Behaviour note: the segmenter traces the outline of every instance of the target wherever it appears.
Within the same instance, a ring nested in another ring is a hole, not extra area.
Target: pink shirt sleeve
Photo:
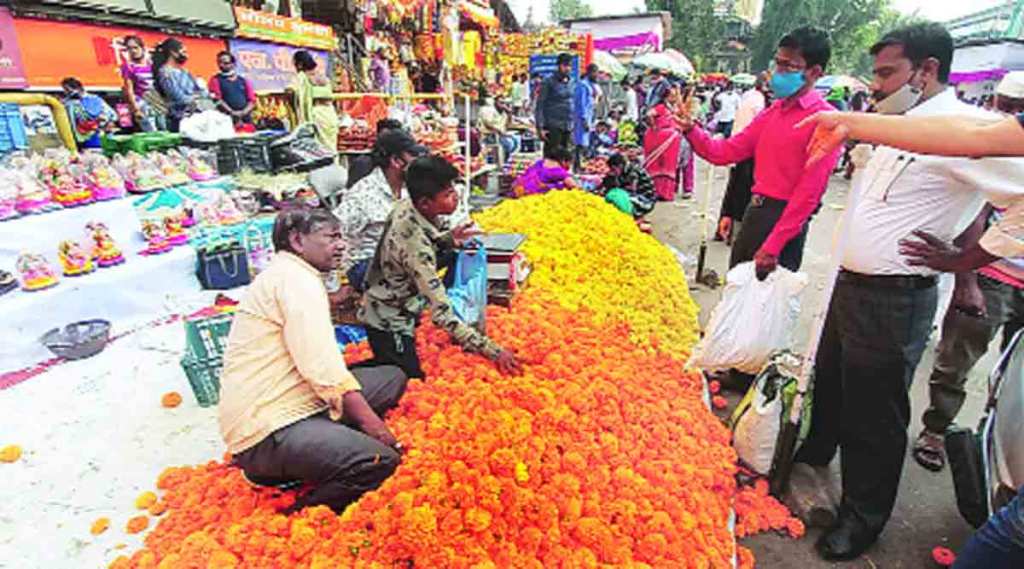
[[[741,132],[727,139],[716,139],[707,134],[701,127],[695,126],[687,133],[686,137],[696,154],[715,165],[725,165],[737,163],[753,157],[764,125],[766,113],[761,113]]]
[[[780,218],[761,247],[762,251],[777,257],[788,242],[800,233],[804,225],[819,205],[822,197],[826,190],[829,178],[843,151],[841,146],[829,156],[819,161],[804,171]]]

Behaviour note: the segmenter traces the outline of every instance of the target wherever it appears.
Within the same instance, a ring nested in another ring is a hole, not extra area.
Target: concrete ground
[[[945,546],[957,551],[973,531],[958,513],[949,469],[935,474],[919,466],[908,453],[899,494],[894,514],[879,542],[858,560],[842,564],[825,562],[815,552],[813,544],[822,531],[813,529],[800,541],[768,533],[741,541],[756,554],[758,568],[766,569],[787,568],[815,569],[836,567],[898,569],[919,569],[936,567],[930,556],[933,546]],[[708,186],[706,164],[701,163],[698,169],[695,199],[660,204],[651,216],[656,238],[683,252],[692,262],[687,268],[694,297],[701,307],[701,324],[705,325],[722,292],[693,282],[701,234],[701,212],[705,206]],[[829,251],[834,230],[843,212],[850,183],[835,175],[831,181],[821,210],[812,223],[802,269],[810,275],[810,284],[803,294],[801,320],[795,345],[803,352],[830,266]],[[960,424],[976,425],[984,403],[987,371],[994,365],[996,354],[993,348],[973,370],[968,384],[969,396],[959,418]],[[920,417],[928,402],[927,383],[934,359],[934,349],[937,339],[934,335],[917,371],[912,389],[912,419],[910,434],[913,438],[920,429]],[[712,234],[727,177],[727,168],[716,168],[710,203],[711,218],[708,224],[708,236]],[[724,278],[728,263],[729,249],[724,243],[709,241],[706,267],[715,270]],[[838,481],[838,459],[832,464]],[[730,408],[739,399],[732,397]]]

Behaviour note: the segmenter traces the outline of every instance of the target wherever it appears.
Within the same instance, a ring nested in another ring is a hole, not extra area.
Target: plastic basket
[[[0,103],[0,153],[7,153],[28,148],[28,140],[23,120],[21,115],[19,105],[12,103]]]
[[[181,360],[181,365],[186,375],[196,400],[200,407],[207,407],[215,405],[219,402],[220,381],[219,380],[223,362],[221,358],[199,359],[186,355]]]
[[[186,356],[198,360],[219,359],[223,357],[227,342],[227,338],[233,319],[233,314],[229,313],[200,319],[190,320],[185,319],[186,345]]]
[[[335,337],[338,344],[342,349],[351,344],[355,344],[363,341],[367,339],[367,333],[364,327],[352,325],[335,325]]]

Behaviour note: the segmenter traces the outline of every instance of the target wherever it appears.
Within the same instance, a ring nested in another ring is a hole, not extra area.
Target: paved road
[[[800,541],[773,535],[760,535],[741,542],[753,550],[758,560],[757,567],[766,569],[787,568],[813,569],[835,567],[897,569],[920,569],[936,567],[930,557],[931,548],[940,545],[958,550],[973,530],[958,515],[949,471],[932,473],[918,466],[908,454],[896,509],[880,541],[859,560],[842,564],[833,564],[821,560],[812,547],[820,531],[812,530]],[[833,177],[823,207],[812,223],[802,269],[810,274],[811,284],[805,292],[797,345],[804,346],[829,263],[828,251],[832,241],[832,232],[842,213],[850,184],[838,177]],[[652,217],[656,237],[691,257],[695,266],[701,231],[700,212],[705,205],[706,171],[702,165],[698,170],[696,199],[659,204]],[[995,361],[995,350],[991,348],[989,354],[975,369],[969,381],[969,398],[960,417],[961,423],[975,425],[985,398],[985,375]],[[919,416],[927,405],[927,382],[934,357],[934,336],[917,371],[912,390],[912,414],[911,435],[915,437],[920,427]],[[693,284],[693,293],[701,308],[701,323],[706,323],[711,311],[720,298],[720,291]],[[728,259],[728,247],[718,241],[709,244],[707,265],[724,276]],[[718,168],[711,194],[711,209],[715,221],[726,179],[726,169]],[[832,466],[838,473],[838,459]]]

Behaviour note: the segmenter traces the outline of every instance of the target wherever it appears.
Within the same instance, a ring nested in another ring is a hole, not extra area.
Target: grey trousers
[[[923,415],[922,420],[926,429],[935,433],[943,433],[955,419],[966,397],[965,385],[968,373],[985,353],[1000,327],[1004,325],[1003,347],[1012,338],[1012,334],[1024,324],[1024,291],[981,275],[977,278],[986,302],[987,315],[981,318],[968,315],[951,308],[947,313],[942,325],[942,334],[934,367],[929,381],[930,405]]]
[[[234,460],[251,480],[263,483],[272,483],[299,480],[315,487],[289,507],[289,513],[311,506],[326,505],[339,514],[364,493],[376,488],[393,473],[400,461],[399,454],[393,449],[366,435],[349,423],[333,421],[323,412],[279,429],[256,445],[234,456]],[[401,370],[393,365],[352,369],[361,386],[363,395],[373,410],[380,416],[397,404],[405,390],[407,379]]]

